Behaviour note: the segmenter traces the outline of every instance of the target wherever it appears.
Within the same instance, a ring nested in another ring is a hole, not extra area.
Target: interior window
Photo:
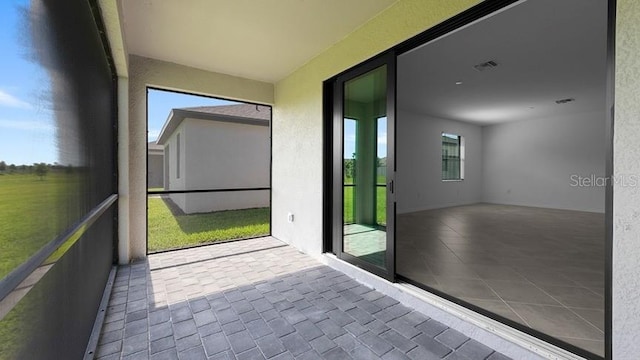
[[[462,137],[458,135],[447,133],[442,133],[442,180],[463,180],[463,173],[462,169],[463,165],[462,158],[463,160],[462,151]]]

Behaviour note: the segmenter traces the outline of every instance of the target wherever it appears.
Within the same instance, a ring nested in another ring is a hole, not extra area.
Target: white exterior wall
[[[170,151],[171,190],[227,189],[269,187],[270,173],[270,130],[268,126],[262,126],[187,118],[181,123],[168,140],[171,149],[177,148],[177,134],[181,132],[181,158],[180,179],[176,178],[175,168],[177,159],[174,149]],[[215,211],[252,208],[269,206],[269,190],[260,191],[182,194],[172,194],[171,199],[186,213],[199,213]]]
[[[605,204],[605,188],[572,186],[577,184],[576,176],[587,177],[595,176],[601,178],[605,176],[606,133],[604,112],[590,112],[569,115],[504,123],[483,127],[484,146],[482,154],[484,174],[483,202],[595,212],[603,213]]]
[[[150,151],[148,157],[148,188],[163,188],[164,184],[164,156],[162,152],[154,152]]]
[[[186,162],[187,173],[185,175],[187,189],[247,188],[252,187],[269,187],[270,149],[270,130],[268,126],[262,126],[187,118],[182,123],[187,138],[185,151],[187,155]]]
[[[453,206],[477,203],[481,201],[482,195],[482,128],[476,125],[450,120],[434,118],[399,109],[397,113],[397,128],[396,159],[397,163],[396,182],[397,212],[402,213]],[[444,132],[464,136],[465,150],[464,181],[442,181],[442,139],[440,135]]]
[[[168,164],[168,171],[167,178],[169,182],[168,190],[186,190],[185,171],[186,152],[185,149],[186,140],[184,123],[181,123],[171,135],[165,144],[165,154],[168,154],[167,158]],[[173,202],[183,210],[186,206],[186,194],[170,194],[169,197]],[[179,156],[180,158],[180,162],[179,175],[177,164]],[[178,145],[178,134],[180,138],[180,144]],[[168,146],[169,151],[166,150]]]
[[[208,193],[174,194],[175,195],[182,195],[184,204],[181,208],[186,214],[201,213],[206,213],[215,211],[219,211],[243,209],[260,208],[269,207],[270,201],[270,194],[268,190],[262,190],[260,191],[224,192]]]

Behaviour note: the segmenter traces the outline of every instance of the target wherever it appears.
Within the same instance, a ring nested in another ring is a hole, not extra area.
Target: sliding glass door
[[[394,256],[394,219],[393,182],[394,163],[393,159],[395,56],[385,56],[373,60],[347,72],[337,78],[334,85],[333,150],[333,248],[338,257],[386,278],[392,280],[395,271]]]

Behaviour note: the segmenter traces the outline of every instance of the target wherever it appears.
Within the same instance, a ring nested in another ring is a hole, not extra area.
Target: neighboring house
[[[148,143],[148,182],[147,184],[150,189],[164,188],[164,147],[158,144],[154,141]]]
[[[172,109],[156,143],[164,149],[164,190],[212,190],[258,188],[268,188],[270,183],[270,129],[271,109],[267,106],[248,104]],[[198,213],[224,210],[269,207],[269,190],[264,190],[244,191],[170,194],[171,199],[186,213]]]

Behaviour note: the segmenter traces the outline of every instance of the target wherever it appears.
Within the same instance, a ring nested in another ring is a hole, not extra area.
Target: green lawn
[[[0,175],[0,278],[2,278],[65,230],[81,217],[79,184],[81,175],[51,172],[41,181],[36,175],[17,173]]]
[[[386,225],[386,187],[377,187],[376,191],[376,220],[379,225]],[[353,223],[354,221],[353,215],[354,189],[356,187],[350,186],[343,187],[344,195],[344,223]]]
[[[150,197],[148,201],[148,252],[154,252],[202,244],[218,241],[263,236],[270,234],[269,224],[270,216],[269,208],[260,208],[224,211],[200,214],[180,215],[174,216],[164,200],[159,197]]]

